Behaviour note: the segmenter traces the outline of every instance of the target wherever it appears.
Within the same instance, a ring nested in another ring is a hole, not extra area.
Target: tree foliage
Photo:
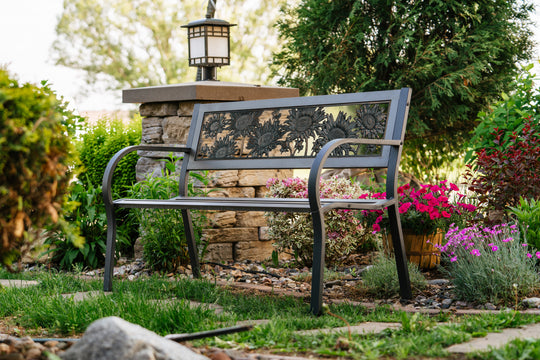
[[[520,0],[503,0],[472,2],[453,0],[408,1],[346,0],[335,1],[317,0],[302,0],[299,6],[286,8],[278,26],[285,48],[274,56],[275,72],[282,76],[280,84],[301,88],[301,94],[320,94],[378,90],[411,87],[413,92],[404,158],[410,165],[409,169],[418,174],[456,154],[475,126],[476,114],[497,98],[501,92],[508,91],[519,61],[530,58],[532,46],[530,24],[532,5]]]
[[[22,247],[31,243],[30,228],[38,229],[49,223],[61,221],[61,206],[71,178],[69,167],[74,163],[71,139],[75,132],[75,124],[78,117],[66,109],[66,104],[54,94],[46,84],[40,87],[30,84],[20,84],[5,70],[0,68],[0,264],[10,265],[19,255]]]
[[[53,44],[52,53],[56,64],[86,71],[87,83],[93,85],[98,80],[104,80],[111,89],[160,85],[193,81],[197,70],[188,68],[187,33],[181,26],[204,17],[206,1],[150,0],[64,0],[64,10],[56,28],[57,38]],[[217,74],[221,80],[243,81],[252,80],[268,82],[268,63],[277,44],[277,33],[272,27],[279,12],[279,4],[285,0],[272,0],[262,2],[242,1],[217,3],[216,16],[239,26],[232,27],[231,46],[232,66]]]

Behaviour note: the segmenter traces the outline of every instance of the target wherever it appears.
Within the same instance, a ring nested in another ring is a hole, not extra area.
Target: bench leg
[[[104,291],[107,292],[112,291],[113,272],[115,260],[116,231],[116,218],[114,208],[114,206],[110,206],[106,205],[107,229],[107,239],[105,260],[104,283]]]
[[[193,227],[192,222],[192,218],[189,210],[185,210],[181,210],[184,228],[190,261],[193,275],[196,279],[200,277],[200,271],[199,256],[195,239]]]
[[[404,244],[400,218],[397,204],[388,208],[388,212],[390,223],[390,228],[392,239],[398,275],[398,278],[400,286],[400,295],[402,299],[412,299],[412,294],[407,263],[405,248]]]
[[[325,238],[324,215],[323,213],[318,212],[316,213],[312,213],[312,218],[314,234],[313,255],[312,275],[311,292],[311,312],[315,315],[321,315],[323,302],[322,298],[324,287],[324,275],[325,253]]]

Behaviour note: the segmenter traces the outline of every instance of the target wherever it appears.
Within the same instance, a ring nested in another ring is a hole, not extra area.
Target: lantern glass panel
[[[206,56],[205,49],[205,41],[204,37],[197,37],[189,39],[190,43],[190,54],[191,58],[201,58]]]
[[[228,57],[228,38],[226,37],[215,37],[211,36],[213,37],[208,37],[208,56],[211,57]]]

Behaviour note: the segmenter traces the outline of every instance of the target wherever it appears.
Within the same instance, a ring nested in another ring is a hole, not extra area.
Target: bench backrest
[[[261,169],[305,169],[310,167],[317,153],[328,141],[338,138],[365,138],[403,141],[404,137],[411,91],[408,87],[398,90],[288,98],[206,104],[196,104],[187,144],[193,151],[184,160],[184,170]],[[392,158],[389,147],[360,145],[338,147],[326,163],[326,168],[387,168]]]

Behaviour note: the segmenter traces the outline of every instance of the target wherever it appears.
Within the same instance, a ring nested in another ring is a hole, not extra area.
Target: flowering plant
[[[311,223],[311,215],[307,213],[266,212],[268,223],[268,234],[279,252],[292,252],[297,261],[306,266],[311,266],[313,251],[313,229]],[[329,211],[325,216],[325,228],[327,233],[325,259],[328,264],[336,263],[340,259],[355,250],[365,236],[366,230],[361,226],[361,222],[355,215],[355,211],[343,209]],[[307,180],[295,177],[282,180],[272,178],[267,181],[268,192],[266,197],[283,198],[307,198]],[[358,183],[352,183],[349,179],[333,177],[327,180],[320,180],[320,198],[359,198],[364,192]]]
[[[489,301],[494,303],[500,300],[512,301],[515,293],[525,296],[534,291],[538,286],[539,280],[535,265],[537,259],[540,259],[540,252],[531,250],[528,245],[520,240],[520,232],[517,226],[504,223],[490,227],[481,227],[477,225],[461,229],[453,224],[451,226],[445,237],[447,242],[443,245],[434,245],[440,250],[443,261],[453,283],[456,294],[462,300],[482,302]]]
[[[432,234],[436,232],[440,229],[446,231],[451,223],[463,223],[472,218],[473,214],[476,210],[476,206],[464,202],[465,195],[458,193],[458,186],[445,180],[436,185],[424,184],[420,186],[420,189],[416,189],[407,184],[398,188],[399,204],[399,211],[403,228],[412,231],[415,235],[426,234]],[[384,212],[381,210],[363,210],[362,214],[366,219],[369,225],[371,225],[374,233],[380,232],[382,228],[387,224],[387,218],[383,217]],[[386,198],[386,193],[363,194],[359,198],[365,198],[382,199]]]

